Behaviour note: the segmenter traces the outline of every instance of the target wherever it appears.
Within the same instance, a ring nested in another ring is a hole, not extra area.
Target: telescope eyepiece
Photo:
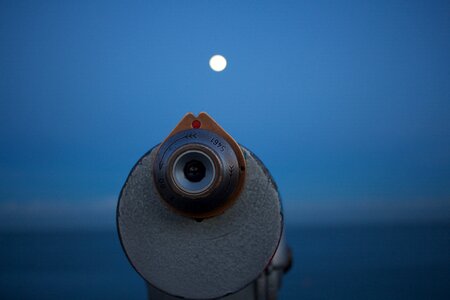
[[[213,120],[207,114],[201,114],[197,117],[188,114],[160,146],[157,152],[153,169],[153,176],[158,191],[166,204],[180,214],[198,219],[216,216],[231,206],[242,188],[245,175],[245,161],[239,145]]]

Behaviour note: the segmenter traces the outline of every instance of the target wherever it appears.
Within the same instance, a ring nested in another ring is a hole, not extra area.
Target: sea
[[[284,277],[278,299],[292,300],[297,299],[450,299],[450,223],[446,224],[354,225],[328,226],[324,225],[310,226],[288,225],[286,229],[288,243],[293,251],[293,267]],[[146,299],[146,288],[144,282],[129,264],[121,248],[116,232],[112,230],[103,230],[63,231],[54,230],[38,232],[0,232],[0,299]]]

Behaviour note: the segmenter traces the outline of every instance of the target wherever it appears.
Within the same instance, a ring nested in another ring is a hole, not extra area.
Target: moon
[[[211,69],[217,72],[221,72],[222,71],[226,68],[227,64],[227,61],[224,56],[220,55],[214,55],[210,58],[209,63]]]

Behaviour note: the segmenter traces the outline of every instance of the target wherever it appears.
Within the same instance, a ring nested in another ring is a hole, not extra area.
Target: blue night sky
[[[238,141],[255,152],[270,169],[282,193],[287,216],[290,221],[365,218],[373,214],[375,218],[450,219],[450,3],[446,1],[141,1],[0,1],[0,217],[8,224],[50,219],[57,225],[91,213],[88,227],[105,217],[113,225],[115,201],[130,169],[140,156],[166,136],[186,112],[206,111]],[[219,53],[228,59],[228,68],[220,73],[213,72],[208,65],[209,57]]]

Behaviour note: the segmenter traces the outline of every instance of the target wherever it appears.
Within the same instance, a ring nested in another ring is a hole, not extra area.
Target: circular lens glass
[[[198,182],[202,180],[205,177],[206,171],[205,167],[202,162],[199,161],[194,159],[186,163],[184,169],[184,174],[186,178],[187,179],[192,182]]]
[[[205,191],[213,184],[216,174],[215,166],[209,155],[202,151],[196,150],[190,150],[180,154],[176,159],[173,165],[172,174],[172,179],[178,188],[184,192],[190,194],[199,194]]]

